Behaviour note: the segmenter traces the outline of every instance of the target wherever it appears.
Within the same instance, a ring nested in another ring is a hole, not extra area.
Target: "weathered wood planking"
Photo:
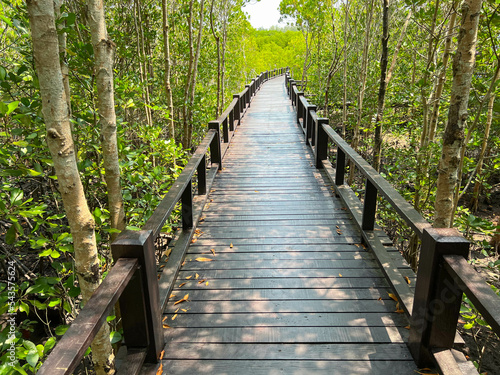
[[[373,256],[361,243],[361,237],[350,215],[334,195],[330,185],[314,167],[314,157],[304,143],[302,130],[298,128],[281,77],[266,83],[257,94],[238,127],[224,160],[223,167],[213,185],[193,242],[189,248],[164,315],[166,347],[162,363],[164,374],[175,375],[188,374],[370,374],[413,373],[416,368],[405,344],[408,334],[406,316],[397,311],[396,302],[390,296],[391,291]],[[401,261],[400,266],[402,274],[409,268]],[[381,231],[378,236],[387,244],[386,235]],[[408,272],[411,283],[415,276]],[[175,303],[186,296],[186,301]]]

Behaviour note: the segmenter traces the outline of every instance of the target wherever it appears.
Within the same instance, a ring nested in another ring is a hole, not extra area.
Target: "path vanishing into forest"
[[[224,167],[215,180],[198,226],[196,238],[190,245],[171,297],[164,312],[163,322],[172,328],[165,330],[165,351],[162,361],[164,374],[172,375],[213,374],[408,374],[417,369],[407,347],[408,321],[390,297],[390,288],[372,253],[363,247],[360,233],[350,214],[336,197],[322,171],[315,168],[313,154],[305,143],[302,130],[297,124],[295,114],[287,95],[283,76],[266,82],[255,97],[235,133],[223,162]],[[403,264],[400,269],[413,279],[415,275]],[[187,301],[176,304],[188,294]],[[393,246],[388,239],[385,246]],[[400,254],[393,250],[394,258]]]

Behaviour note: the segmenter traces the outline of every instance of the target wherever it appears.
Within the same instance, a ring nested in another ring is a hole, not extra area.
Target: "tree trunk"
[[[192,25],[193,15],[193,4],[194,0],[190,0],[188,19],[188,35],[189,55],[189,59],[188,68],[185,87],[184,90],[184,97],[182,109],[183,119],[183,130],[182,143],[184,148],[187,149],[188,147],[188,128],[190,125],[188,121],[188,107],[187,103],[190,90],[192,68],[194,60],[193,47],[193,29]]]
[[[148,126],[153,126],[151,110],[149,106],[150,105],[149,88],[147,81],[148,74],[146,66],[146,59],[144,45],[144,38],[142,26],[142,21],[140,5],[139,0],[134,1],[135,8],[135,12],[134,21],[136,30],[137,40],[137,52],[139,60],[140,75],[141,83],[143,87],[143,97],[145,108],[146,119]]]
[[[348,40],[347,35],[348,30],[349,8],[349,0],[346,0],[345,7],[344,33],[344,55],[343,78],[343,100],[342,123],[342,136],[345,140],[346,133],[347,117],[347,44]]]
[[[88,300],[93,292],[98,287],[100,280],[100,269],[94,229],[96,225],[88,207],[77,166],[71,132],[66,97],[59,59],[58,37],[55,22],[53,0],[27,0],[32,35],[34,59],[37,72],[42,100],[42,112],[47,128],[47,141],[58,180],[58,189],[61,195],[73,238],[76,271],[84,302]],[[109,328],[105,324],[92,344],[94,364],[97,374],[107,374],[114,373],[114,359],[109,339]]]
[[[458,175],[453,208],[450,220],[452,223],[454,219],[454,213],[458,205],[459,200],[467,189],[475,173],[477,173],[478,178],[481,172],[485,153],[488,142],[489,135],[491,127],[495,94],[495,90],[496,82],[499,78],[500,74],[500,65],[498,61],[487,93],[481,101],[476,113],[475,119],[472,125],[468,130],[466,138],[461,150],[460,156],[460,164],[458,170]],[[485,127],[481,151],[474,172],[461,193],[460,190],[463,172],[463,164],[467,144],[468,145],[473,133],[476,129],[478,127],[483,107],[486,102],[488,102],[487,113],[487,122]]]
[[[195,94],[197,71],[201,45],[201,39],[203,28],[204,0],[200,1],[199,23],[198,34],[197,38],[196,51],[194,51],[193,46],[192,23],[193,7],[194,0],[190,1],[190,9],[188,18],[190,59],[189,63],[188,72],[184,94],[183,117],[183,140],[182,142],[185,149],[189,149],[191,147],[193,126],[192,119],[193,107]]]
[[[67,33],[62,31],[66,22],[57,24],[58,34],[59,49],[61,72],[62,72],[63,82],[68,110],[68,116],[71,117],[71,101],[69,81],[69,69],[67,63],[67,55],[66,51],[67,41]],[[54,0],[54,8],[56,21],[60,16],[60,9],[64,0]],[[71,129],[73,132],[73,127],[71,123]]]
[[[162,0],[163,24],[164,53],[165,65],[165,91],[166,93],[169,111],[169,133],[170,138],[175,139],[174,111],[172,91],[170,82],[171,70],[170,51],[169,34],[168,7],[167,0]]]
[[[488,145],[488,140],[491,128],[493,116],[493,110],[495,98],[495,94],[493,91],[488,101],[487,117],[481,150],[479,155],[476,173],[477,178],[477,182],[475,183],[471,205],[473,212],[477,211],[478,198],[482,184],[481,173],[484,160],[485,153]],[[500,66],[500,62],[497,61],[497,66],[495,75],[492,82],[492,87],[500,78],[499,70]]]
[[[383,32],[381,44],[382,46],[382,53],[380,66],[381,70],[378,98],[378,105],[374,138],[374,146],[373,167],[378,171],[380,170],[382,143],[382,122],[385,103],[385,97],[387,84],[386,75],[388,63],[388,50],[389,28],[389,0],[383,0]]]
[[[475,60],[478,26],[482,0],[465,0],[462,5],[462,20],[458,40],[457,50],[453,60],[453,78],[447,124],[443,136],[443,148],[438,170],[438,176],[435,209],[434,227],[451,227],[450,219],[452,212],[454,191],[457,180],[458,169],[460,162],[460,152],[464,139],[464,131],[468,114],[467,112],[470,89]]]
[[[446,79],[446,72],[450,54],[451,54],[451,47],[457,12],[456,13],[456,8],[459,1],[455,1],[452,6],[452,12],[450,17],[446,39],[444,48],[441,71],[440,71],[434,95],[433,94],[434,100],[431,116],[429,122],[429,141],[433,142],[437,126],[439,115],[439,111],[440,101],[444,87]]]
[[[387,73],[386,82],[387,86],[392,78],[392,74],[394,69],[396,65],[398,54],[402,44],[402,42],[406,33],[407,27],[409,23],[410,19],[412,15],[412,11],[410,9],[407,16],[399,37],[398,42],[394,51],[393,57],[390,68],[389,69]]]
[[[357,121],[354,129],[352,145],[353,149],[357,151],[360,140],[360,131],[362,119],[363,103],[366,86],[368,57],[372,17],[373,15],[374,0],[371,0],[367,12],[367,19],[365,33],[365,38],[363,48],[362,62],[358,93],[358,100]],[[354,164],[350,160],[349,165],[350,174],[349,175],[349,184],[352,184],[354,180],[354,170],[355,172]]]
[[[213,36],[216,43],[217,51],[217,95],[216,93],[217,98],[216,111],[215,117],[218,118],[222,111],[221,108],[221,61],[220,40],[220,36],[216,33],[214,25],[214,6],[215,0],[212,0],[210,10],[210,25]]]
[[[99,122],[101,130],[101,140],[103,155],[103,163],[105,171],[105,179],[107,187],[108,202],[111,222],[111,227],[120,230],[124,230],[126,225],[123,201],[121,189],[117,139],[117,129],[115,109],[114,92],[113,59],[114,57],[115,45],[111,40],[108,35],[106,27],[103,0],[88,0],[89,23],[95,59],[95,71],[98,102],[98,106]],[[116,237],[115,233],[112,238]]]

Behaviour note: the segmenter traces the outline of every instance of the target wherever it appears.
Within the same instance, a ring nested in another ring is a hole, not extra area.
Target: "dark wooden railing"
[[[311,146],[315,157],[316,167],[324,170],[334,185],[336,193],[346,204],[359,226],[364,240],[374,253],[382,270],[389,281],[400,303],[410,320],[409,348],[417,364],[422,367],[429,367],[437,364],[443,374],[457,374],[457,368],[466,368],[467,374],[476,372],[474,366],[466,361],[462,354],[453,350],[454,343],[460,342],[461,338],[456,333],[462,296],[465,293],[495,332],[500,337],[500,299],[467,261],[469,253],[469,243],[457,230],[448,228],[434,228],[373,168],[342,139],[328,124],[328,119],[319,117],[316,112],[316,106],[309,104],[303,92],[299,91],[294,80],[287,73],[285,79],[287,91],[297,114],[297,121],[303,130],[306,143]],[[375,221],[378,194],[383,196],[419,237],[422,242],[416,285],[414,292],[400,272],[377,235],[378,228]],[[345,181],[346,163],[349,159],[366,180],[363,205]],[[336,146],[335,167],[329,162],[327,153],[330,143]]]
[[[243,91],[233,96],[233,100],[218,119],[209,123],[209,130],[181,173],[141,230],[137,231],[127,230],[121,233],[111,245],[112,252],[115,263],[102,283],[94,293],[38,371],[40,375],[65,375],[73,372],[117,301],[120,307],[124,340],[127,350],[127,355],[119,370],[120,373],[138,374],[144,361],[156,363],[164,346],[163,331],[161,317],[187,249],[192,237],[217,171],[221,169],[224,155],[229,146],[233,134],[253,97],[265,81],[285,73],[286,68],[263,72],[249,83]],[[168,261],[158,281],[155,241],[179,201],[182,206],[182,230],[177,237]],[[196,173],[197,180],[197,195],[193,194],[192,181]],[[210,165],[206,162],[209,149]]]

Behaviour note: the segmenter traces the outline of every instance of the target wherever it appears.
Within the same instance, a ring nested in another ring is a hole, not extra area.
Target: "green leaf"
[[[26,359],[29,365],[35,368],[37,363],[38,363],[39,357],[39,355],[37,351],[35,350],[36,351],[31,351],[27,354]]]
[[[41,302],[36,299],[32,300],[30,300],[31,304],[36,308],[40,310],[45,310],[47,307],[47,305]]]
[[[52,253],[52,249],[47,249],[43,251],[38,254],[39,258],[40,257],[50,256]]]
[[[14,369],[20,373],[20,374],[24,375],[28,375],[26,371],[18,364],[20,363],[16,363],[14,366]]]
[[[6,115],[8,115],[14,111],[19,105],[19,101],[16,101],[9,103],[7,107],[9,108],[5,114]]]
[[[108,322],[110,322],[116,319],[116,316],[115,315],[111,315],[107,317],[106,320]]]
[[[26,312],[24,313],[29,314],[29,305],[28,305],[25,303],[21,301],[19,305],[19,310],[22,312]]]
[[[40,357],[43,357],[44,351],[44,346],[40,344],[38,345],[36,345],[37,351]]]
[[[56,299],[50,301],[48,305],[49,307],[53,307],[57,306],[61,303],[61,299],[60,298],[56,298]]]
[[[4,80],[7,74],[6,70],[1,65],[0,67],[0,80]],[[0,15],[0,18],[4,19],[5,22],[6,18],[4,16]]]
[[[49,351],[54,347],[56,343],[56,339],[53,337],[52,337],[48,339],[44,345],[44,353],[48,353],[48,351]]]
[[[5,237],[5,242],[9,245],[11,245],[15,243],[17,236],[17,231],[15,225],[11,225],[9,229],[7,231]]]
[[[17,205],[22,202],[23,196],[23,192],[21,189],[15,188],[11,190],[10,201],[11,206],[13,206]]]
[[[69,326],[70,325],[61,325],[57,327],[56,327],[55,331],[56,335],[62,336],[60,335],[62,335],[68,330]]]
[[[121,341],[122,339],[122,335],[117,331],[112,331],[110,334],[110,338],[111,344],[113,344]]]

